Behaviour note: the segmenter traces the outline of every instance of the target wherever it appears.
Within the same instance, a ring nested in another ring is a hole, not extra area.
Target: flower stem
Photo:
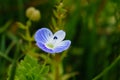
[[[29,29],[31,25],[31,21],[29,20],[28,19],[26,26],[26,36],[28,39],[28,44],[31,48],[31,37]]]
[[[62,74],[60,70],[61,68],[61,56],[57,54],[54,56],[54,80],[61,80],[60,74],[61,75]]]
[[[120,59],[120,54],[114,61],[111,65],[106,68],[98,75],[91,80],[97,80],[110,70],[110,69],[114,67]]]

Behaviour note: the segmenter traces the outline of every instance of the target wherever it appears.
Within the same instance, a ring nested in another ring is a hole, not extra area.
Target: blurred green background
[[[66,32],[66,39],[70,39],[72,43],[70,48],[68,51],[67,55],[64,59],[63,61],[64,67],[64,71],[68,73],[71,72],[77,72],[78,74],[69,79],[72,80],[91,80],[96,76],[103,72],[102,76],[97,80],[120,80],[120,27],[120,0],[61,0],[61,2],[63,2],[64,7],[63,7],[66,11],[65,16],[66,14],[66,16],[63,22],[64,22],[64,26],[63,28]],[[22,32],[16,24],[18,21],[24,23],[22,24],[26,24],[26,20],[28,20],[28,19],[25,14],[27,8],[31,7],[32,6],[38,9],[41,13],[41,19],[37,22],[33,22],[31,27],[30,30],[31,34],[34,34],[36,30],[43,27],[47,27],[50,28],[49,24],[51,24],[51,19],[53,15],[54,17],[53,11],[60,0],[0,0],[0,80],[6,80],[7,75],[8,67],[11,63],[11,58],[14,59],[15,53],[18,52],[20,53],[22,51],[15,46],[19,43],[21,47],[25,45],[20,43],[25,43],[19,35],[19,32]]]

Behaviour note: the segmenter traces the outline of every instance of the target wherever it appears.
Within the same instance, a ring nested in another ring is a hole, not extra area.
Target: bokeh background
[[[32,26],[30,28],[30,33],[31,35],[35,33],[39,28],[46,27],[52,30],[57,29],[57,30],[62,29],[66,32],[66,39],[67,39],[71,40],[72,44],[67,53],[67,55],[62,62],[64,67],[64,72],[67,73],[73,72],[77,72],[78,73],[69,79],[70,80],[91,80],[96,76],[103,72],[101,77],[96,80],[120,80],[120,27],[120,0],[60,0],[8,0],[0,0],[0,80],[6,80],[7,77],[8,67],[11,64],[10,60],[15,58],[14,57],[16,53],[16,52],[21,53],[22,51],[21,49],[17,49],[16,45],[20,43],[20,46],[24,47],[24,42],[26,41],[22,39],[19,34],[19,33],[23,31],[18,27],[17,22],[22,22],[20,23],[25,24],[28,19],[26,16],[26,9],[32,6],[39,10],[41,14],[41,17],[39,21],[32,22]],[[54,13],[53,10],[57,10],[55,6],[59,4],[60,2],[63,4],[63,8],[66,10],[65,14],[65,18],[61,24],[64,23],[64,25],[62,28],[57,26],[55,26],[52,28],[49,26],[52,25],[52,19],[50,18],[54,17]],[[33,44],[35,44],[34,42],[33,40]],[[22,56],[21,59],[23,58]]]

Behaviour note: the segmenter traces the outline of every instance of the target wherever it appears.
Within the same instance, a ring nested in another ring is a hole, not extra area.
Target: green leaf
[[[6,23],[3,27],[0,28],[0,33],[2,33],[6,31],[11,24],[12,22],[12,20],[10,20],[7,22]]]
[[[41,73],[41,74],[45,74],[44,75],[48,73],[49,71],[49,66],[46,66]]]
[[[26,29],[26,26],[23,24],[19,22],[17,22],[17,23],[19,27],[19,28],[24,29]]]
[[[15,80],[45,80],[48,78],[46,77],[49,70],[49,67],[47,66],[46,65],[44,69],[41,74],[40,72],[42,65],[39,64],[36,58],[33,57],[29,55],[26,55],[24,59],[25,60],[21,60],[20,63],[19,63],[16,71]]]

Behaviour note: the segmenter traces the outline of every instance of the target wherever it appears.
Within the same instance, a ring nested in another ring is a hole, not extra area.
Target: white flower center
[[[55,48],[53,47],[55,46],[51,43],[47,43],[46,46],[51,49]]]
[[[57,42],[57,38],[58,40],[57,36],[54,36],[51,40],[46,43],[46,47],[50,49],[54,49],[57,45],[58,43]]]

